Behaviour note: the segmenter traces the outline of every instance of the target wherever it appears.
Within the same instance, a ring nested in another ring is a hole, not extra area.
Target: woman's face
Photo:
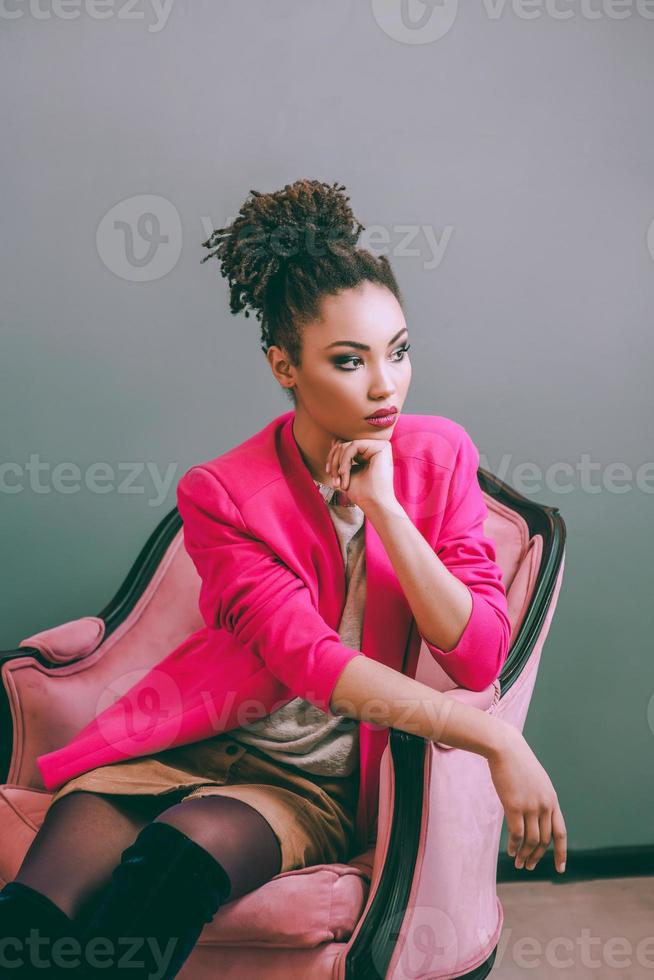
[[[315,436],[335,437],[347,441],[357,438],[390,439],[396,423],[383,427],[371,425],[365,418],[380,409],[397,408],[396,421],[403,406],[411,380],[411,366],[406,348],[409,340],[405,319],[400,305],[391,291],[382,285],[366,282],[357,287],[324,298],[321,304],[322,318],[303,327],[301,367],[297,368],[282,360],[283,352],[278,348],[270,348],[269,357],[274,374],[283,385],[294,386],[297,400],[296,416],[299,427]]]

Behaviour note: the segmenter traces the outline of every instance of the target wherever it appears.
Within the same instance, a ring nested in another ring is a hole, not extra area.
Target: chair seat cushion
[[[320,864],[281,873],[260,887],[221,907],[199,937],[199,943],[239,946],[258,946],[300,948],[311,948],[330,941],[345,942],[350,938],[363,911],[368,896],[374,853],[374,848],[352,859],[348,863]]]
[[[346,942],[352,934],[367,901],[375,849],[371,849],[351,858],[348,863],[321,864],[280,873],[258,888],[221,907],[212,921],[205,926],[198,940],[199,944],[215,945],[311,948],[330,941]],[[0,826],[3,830],[0,852],[0,880],[2,884],[14,878],[47,810],[52,793],[6,784],[0,787]]]

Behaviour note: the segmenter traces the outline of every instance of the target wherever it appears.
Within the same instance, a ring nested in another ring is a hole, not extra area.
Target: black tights
[[[219,795],[194,798],[171,804],[170,797],[118,795],[73,791],[51,805],[15,879],[43,893],[73,919],[85,916],[111,877],[112,871],[120,862],[122,852],[134,842],[141,829],[153,820],[171,824],[206,850],[221,863],[233,885],[228,900],[233,900],[263,884],[279,872],[281,865],[281,849],[272,828],[259,812],[240,800]]]

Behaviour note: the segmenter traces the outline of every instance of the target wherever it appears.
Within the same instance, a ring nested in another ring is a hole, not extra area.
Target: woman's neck
[[[317,429],[305,421],[296,412],[292,428],[293,435],[304,462],[314,479],[328,486],[330,477],[326,471],[325,466],[333,438],[327,433]]]

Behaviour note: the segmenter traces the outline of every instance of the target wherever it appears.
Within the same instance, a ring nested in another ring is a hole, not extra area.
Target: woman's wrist
[[[509,749],[515,743],[516,739],[521,737],[521,733],[512,725],[493,715],[487,715],[488,720],[493,723],[488,730],[488,736],[487,745],[482,754],[489,761],[502,757]]]
[[[424,712],[430,730],[428,736],[432,741],[475,753],[490,761],[496,758],[503,758],[521,737],[517,729],[485,709],[465,703],[449,693],[432,690],[430,695],[423,703]]]

